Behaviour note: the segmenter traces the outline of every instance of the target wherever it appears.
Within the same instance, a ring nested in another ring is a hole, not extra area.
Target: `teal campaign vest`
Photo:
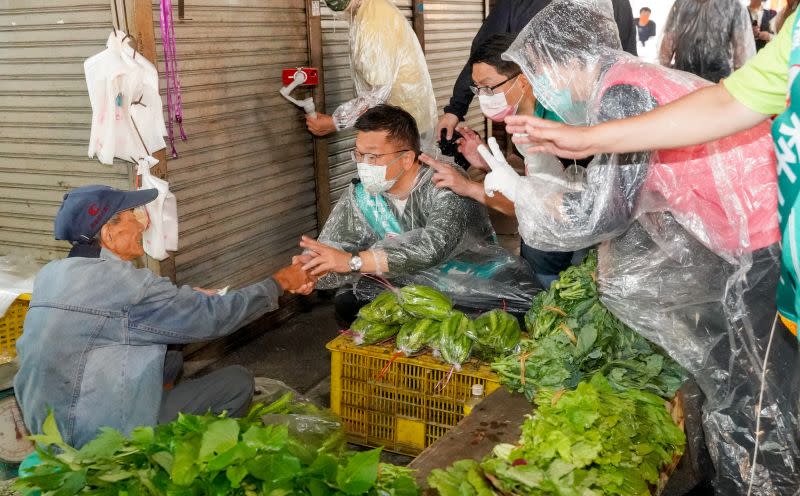
[[[382,195],[369,195],[361,183],[357,183],[354,188],[355,201],[370,227],[382,240],[400,234],[405,231],[392,210]],[[436,269],[444,274],[467,274],[483,279],[488,279],[495,275],[504,264],[505,260],[495,260],[485,263],[475,263],[454,259],[439,265]]]
[[[775,143],[778,166],[778,206],[779,222],[782,238],[782,256],[781,273],[777,293],[777,307],[783,321],[797,335],[797,324],[800,317],[800,300],[798,296],[798,277],[800,273],[800,217],[798,211],[800,184],[800,80],[797,76],[800,71],[800,16],[796,17],[792,33],[792,47],[789,60],[789,80],[787,109],[775,119],[772,128],[772,135]]]

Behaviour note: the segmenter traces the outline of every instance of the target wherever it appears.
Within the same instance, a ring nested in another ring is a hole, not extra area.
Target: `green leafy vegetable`
[[[354,337],[354,342],[358,345],[368,345],[389,339],[399,331],[400,326],[374,322],[360,317],[352,323],[350,329]]]
[[[510,354],[520,341],[521,333],[519,323],[515,317],[503,310],[495,309],[481,315],[474,320],[468,333],[475,342],[475,353],[485,360],[489,360]]]
[[[375,323],[390,325],[401,325],[411,319],[410,315],[404,311],[394,291],[387,290],[377,296],[373,301],[361,308],[357,316],[368,321]]]
[[[530,339],[521,340],[519,353],[499,359],[492,366],[508,389],[523,393],[531,400],[540,388],[574,388],[581,381],[597,373],[602,373],[616,390],[635,389],[650,391],[665,398],[672,398],[685,378],[685,371],[659,349],[619,320],[601,303],[594,275],[597,267],[596,253],[591,253],[583,264],[566,269],[548,291],[538,294],[525,318]]]
[[[422,319],[427,319],[442,320],[448,316],[452,309],[452,304],[450,300],[447,296],[433,288],[421,285],[408,285],[399,290],[399,299],[404,310],[413,316]]]
[[[468,317],[461,312],[454,311],[451,316],[441,322],[438,350],[443,361],[457,367],[468,360],[473,344],[467,333],[470,327],[471,323]]]
[[[537,397],[537,408],[522,426],[522,434],[517,446],[500,445],[479,464],[471,460],[457,462],[446,470],[434,470],[427,481],[443,496],[457,496],[491,494],[549,495],[638,496],[650,495],[650,488],[658,483],[660,471],[682,455],[686,436],[669,415],[664,400],[653,394],[639,390],[615,391],[603,375],[597,374],[588,382],[581,382],[574,391],[543,390]],[[481,480],[489,487],[488,491],[479,484]]]
[[[428,344],[434,342],[439,335],[440,322],[432,319],[411,320],[403,325],[397,335],[396,340],[397,349],[407,355],[413,354],[419,352]]]
[[[379,463],[380,450],[353,453],[344,451],[344,438],[338,423],[312,406],[293,404],[289,394],[269,406],[255,405],[246,418],[234,419],[209,414],[204,416],[180,415],[175,421],[155,427],[139,427],[128,438],[113,429],[102,429],[99,436],[77,451],[64,443],[51,412],[44,423],[43,434],[35,437],[42,447],[37,448],[42,462],[27,476],[17,480],[14,487],[27,496],[39,491],[45,496],[68,496],[80,493],[107,495],[232,495],[237,496],[310,494],[315,495],[350,495],[413,496],[419,493],[410,469]],[[261,416],[274,424],[263,425]]]

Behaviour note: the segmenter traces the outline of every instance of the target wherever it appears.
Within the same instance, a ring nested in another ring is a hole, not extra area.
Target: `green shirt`
[[[791,39],[796,13],[793,13],[785,22],[778,35],[742,67],[734,72],[731,76],[723,81],[724,86],[733,97],[742,104],[752,110],[767,115],[779,114],[784,111],[786,106],[789,77],[788,71],[790,54],[792,46]]]
[[[534,110],[534,116],[537,117],[556,122],[563,122],[563,120],[554,112],[546,108],[537,100]]]

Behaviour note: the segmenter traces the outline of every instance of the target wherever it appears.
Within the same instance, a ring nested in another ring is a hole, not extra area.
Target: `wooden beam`
[[[312,90],[317,112],[324,112],[326,108],[325,104],[323,56],[322,45],[322,34],[320,8],[320,0],[305,0],[307,27],[307,33],[309,60],[310,67],[318,68],[319,78],[319,84]],[[317,214],[317,222],[318,230],[321,230],[331,211],[330,176],[328,157],[328,142],[327,138],[314,137],[313,140]]]
[[[158,58],[156,50],[156,44],[152,0],[118,0],[122,2],[127,2],[127,11],[130,18],[129,23],[136,45],[136,50],[158,68]],[[176,279],[176,270],[174,256],[170,255],[166,260],[159,262],[148,257],[145,265],[159,275],[169,277],[174,283]],[[150,170],[153,175],[164,180],[168,180],[167,154],[165,148],[152,154],[160,162]]]
[[[423,52],[425,51],[425,33],[424,10],[424,0],[412,0],[412,21],[413,29],[417,37]]]

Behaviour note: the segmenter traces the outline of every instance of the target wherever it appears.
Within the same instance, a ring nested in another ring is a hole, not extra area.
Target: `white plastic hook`
[[[293,82],[287,86],[283,86],[280,90],[280,94],[289,101],[304,109],[305,113],[314,118],[316,117],[315,105],[312,96],[302,100],[295,99],[291,96],[291,92],[296,88],[306,82],[308,76],[302,70],[298,69],[293,76]]]

